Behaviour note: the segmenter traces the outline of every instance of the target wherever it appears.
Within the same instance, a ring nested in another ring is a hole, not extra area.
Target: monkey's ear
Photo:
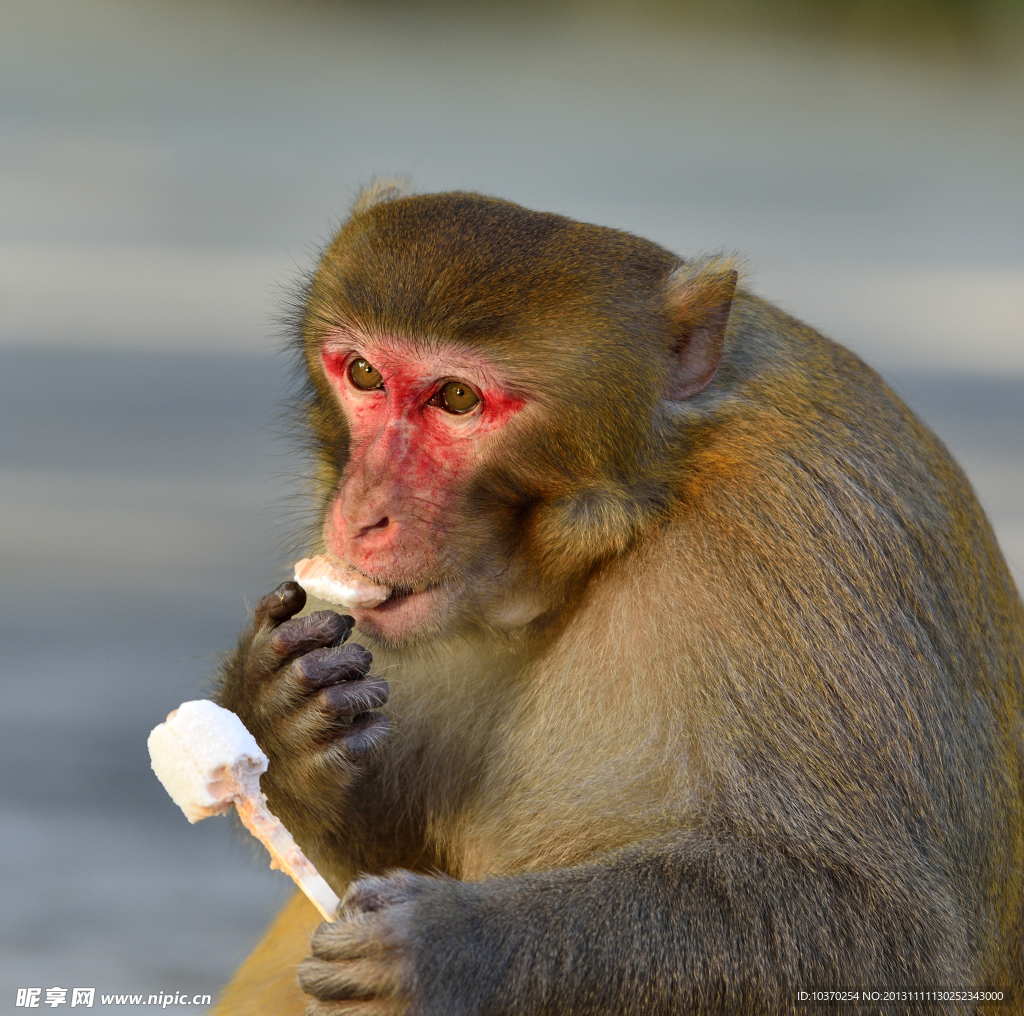
[[[674,326],[676,341],[673,350],[664,397],[673,400],[686,399],[704,390],[717,374],[722,357],[724,336],[739,275],[731,259],[712,258],[699,262],[686,264],[675,270],[669,278],[667,289],[669,314]]]
[[[363,188],[353,205],[351,214],[355,216],[365,212],[374,206],[396,200],[408,195],[411,190],[408,180],[401,178],[386,178],[375,181],[367,187]]]

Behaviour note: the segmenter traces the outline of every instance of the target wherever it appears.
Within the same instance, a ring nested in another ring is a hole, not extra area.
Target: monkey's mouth
[[[351,610],[358,628],[388,644],[399,645],[411,639],[437,623],[445,615],[451,596],[451,588],[445,580],[435,578],[428,581],[416,582],[400,581],[391,586],[388,597],[376,606]]]
[[[396,584],[391,587],[391,591],[386,600],[375,609],[378,611],[392,609],[413,598],[423,596],[430,593],[441,585],[440,580],[422,583],[412,584]]]

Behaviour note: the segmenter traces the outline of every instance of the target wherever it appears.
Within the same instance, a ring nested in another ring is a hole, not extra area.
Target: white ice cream
[[[267,770],[268,760],[249,731],[234,713],[206,699],[184,703],[152,731],[148,740],[152,768],[171,797],[192,823],[227,810],[239,795],[260,797],[259,776]]]
[[[244,826],[263,843],[271,855],[271,867],[286,871],[326,920],[333,920],[340,900],[309,860],[280,820],[269,811],[258,781],[268,767],[268,759],[237,715],[205,699],[185,702],[151,732],[148,741],[152,767],[163,786],[191,823],[228,810],[233,803]]]
[[[356,570],[323,555],[319,555],[312,558],[305,558],[295,563],[294,578],[309,594],[325,602],[351,608],[373,608],[384,602],[390,594],[390,588],[372,582]]]

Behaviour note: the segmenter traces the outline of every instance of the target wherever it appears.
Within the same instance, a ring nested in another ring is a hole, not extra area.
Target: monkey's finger
[[[296,659],[290,667],[303,687],[309,690],[316,690],[344,682],[354,681],[364,677],[369,671],[373,658],[369,651],[359,644],[350,644],[314,650]]]
[[[390,726],[390,721],[378,712],[365,712],[353,716],[351,722],[343,726],[335,735],[333,739],[334,743],[343,745],[346,755],[351,759],[358,759],[366,755],[386,739]]]
[[[339,910],[340,916],[336,921],[323,923],[318,926],[310,941],[311,954],[317,959],[334,962],[364,960],[382,961],[395,953],[395,946],[386,933],[385,922],[379,914],[359,914],[349,917]]]
[[[306,993],[322,999],[364,999],[395,994],[400,978],[400,965],[392,960],[363,959],[332,961],[311,957],[303,961],[298,970],[299,984]]]
[[[306,1016],[401,1016],[408,1008],[403,1000],[386,999],[364,999],[337,1001],[331,1001],[316,999],[311,1000],[306,1009]]]
[[[333,611],[326,610],[314,612],[305,617],[284,622],[274,630],[268,641],[268,648],[283,660],[303,655],[313,650],[338,645],[347,639],[354,624],[353,618],[347,615],[340,615]]]
[[[378,676],[372,675],[362,679],[342,684],[333,685],[323,690],[317,699],[322,706],[339,716],[352,717],[374,710],[382,706],[388,701],[389,693],[388,681]]]
[[[276,624],[291,617],[298,612],[305,606],[306,594],[303,588],[295,581],[287,581],[278,586],[275,590],[261,599],[256,605],[254,622],[257,627],[267,622]]]
[[[388,907],[407,903],[419,895],[426,881],[426,877],[401,869],[395,869],[382,876],[366,876],[350,883],[341,903],[341,913],[350,916],[355,914],[372,912]]]

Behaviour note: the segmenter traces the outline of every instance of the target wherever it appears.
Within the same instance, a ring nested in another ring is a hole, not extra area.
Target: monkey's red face
[[[374,338],[343,331],[328,338],[320,348],[324,370],[350,428],[349,456],[326,516],[323,535],[330,554],[392,592],[379,607],[352,610],[359,627],[387,641],[403,642],[435,628],[448,615],[466,583],[458,572],[458,549],[454,544],[461,495],[486,459],[498,435],[524,406],[524,400],[512,394],[491,362],[473,351],[449,346],[437,347],[390,336]]]

